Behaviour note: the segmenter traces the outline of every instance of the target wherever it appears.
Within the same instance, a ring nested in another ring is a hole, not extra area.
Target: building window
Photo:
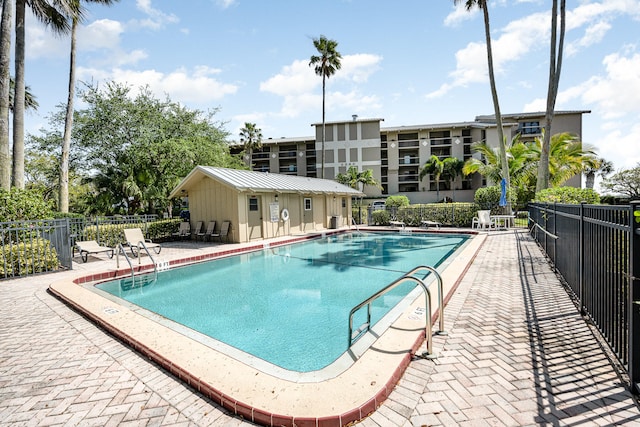
[[[249,211],[258,211],[258,201],[257,197],[250,197],[249,200]]]
[[[531,122],[520,122],[518,128],[518,132],[522,135],[534,135],[541,134],[541,130],[539,121],[533,121]]]
[[[312,199],[310,198],[304,198],[304,210],[306,211],[310,211],[312,208]]]
[[[342,208],[346,208],[347,206],[347,201],[345,197],[343,197],[342,200]]]

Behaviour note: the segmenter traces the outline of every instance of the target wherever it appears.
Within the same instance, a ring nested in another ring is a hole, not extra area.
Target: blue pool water
[[[157,281],[131,287],[131,278],[99,284],[98,288],[285,369],[301,372],[318,370],[330,364],[346,351],[349,313],[353,307],[407,272],[420,265],[438,266],[467,240],[467,236],[387,233],[364,233],[339,235],[206,262],[159,272]],[[406,283],[375,301],[372,311],[372,323],[378,321],[414,288],[416,284]],[[356,327],[365,321],[366,307],[353,318]]]

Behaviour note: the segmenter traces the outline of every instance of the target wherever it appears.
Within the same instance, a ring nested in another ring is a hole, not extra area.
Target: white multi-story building
[[[368,186],[364,190],[368,196],[406,195],[413,203],[428,203],[437,201],[436,181],[430,176],[419,179],[420,169],[433,154],[441,158],[454,157],[464,160],[480,154],[472,152],[471,144],[477,141],[485,141],[491,146],[498,147],[497,128],[493,115],[477,116],[474,121],[437,124],[426,124],[391,127],[382,127],[383,118],[361,119],[354,115],[351,120],[325,122],[325,178],[334,179],[338,173],[345,173],[350,166],[355,166],[359,171],[371,169],[376,180],[382,184],[382,190]],[[257,171],[315,177],[321,177],[322,123],[315,123],[315,136],[295,138],[265,139],[261,150],[254,150],[251,159],[244,158]],[[518,132],[524,142],[540,136],[544,121],[544,112],[502,115],[504,134],[510,141]],[[447,197],[459,201],[473,201],[475,190],[487,184],[481,175],[475,174],[467,177],[459,177],[452,183],[440,181],[440,199]],[[582,115],[591,112],[587,110],[555,111],[551,134],[568,132],[582,136]],[[581,187],[581,176],[575,176],[566,185]],[[234,151],[238,152],[243,148],[235,145]]]

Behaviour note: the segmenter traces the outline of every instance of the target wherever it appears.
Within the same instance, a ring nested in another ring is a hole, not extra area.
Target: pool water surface
[[[348,233],[215,260],[159,272],[157,280],[123,279],[95,285],[99,289],[287,370],[307,372],[323,369],[347,351],[348,315],[353,307],[402,275],[420,265],[439,266],[466,242],[468,236],[442,234]],[[408,282],[373,302],[372,322],[377,322],[404,299],[416,287]],[[366,312],[364,308],[355,316],[354,325],[364,323]]]

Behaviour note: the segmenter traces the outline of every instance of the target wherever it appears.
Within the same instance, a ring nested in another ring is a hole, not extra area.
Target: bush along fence
[[[628,373],[631,393],[640,394],[640,202],[634,202],[626,206],[545,204],[529,204],[529,210],[531,234],[548,256],[557,272],[563,279],[583,314],[590,318]]]
[[[137,215],[131,216],[84,218],[68,218],[48,220],[18,221],[0,223],[0,279],[4,279],[56,271],[60,269],[72,269],[73,265],[74,246],[76,241],[93,240],[104,246],[115,247],[119,243],[124,243],[124,234],[122,230],[126,228],[141,228],[146,238],[157,240],[166,240],[179,230],[180,219],[157,219],[157,215]]]
[[[419,204],[400,207],[387,207],[384,209],[375,210],[371,206],[365,207],[354,206],[353,211],[353,216],[359,224],[367,223],[369,225],[389,225],[391,221],[402,221],[408,226],[420,226],[423,220],[438,222],[445,226],[458,227],[470,227],[474,218],[481,207],[474,203],[443,203]],[[501,213],[500,208],[496,208],[494,214]]]

